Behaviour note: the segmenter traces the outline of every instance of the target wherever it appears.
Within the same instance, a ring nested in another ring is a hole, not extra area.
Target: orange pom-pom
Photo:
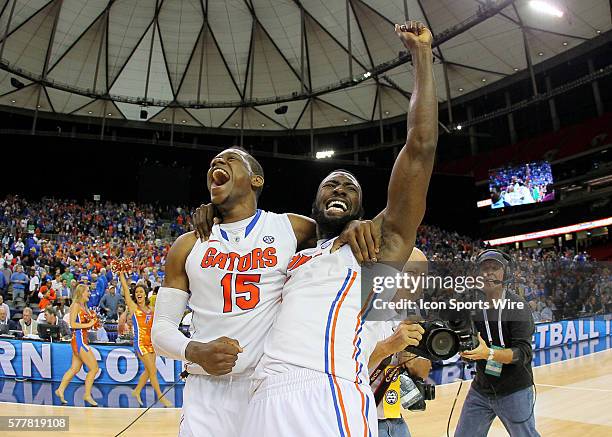
[[[111,265],[111,270],[116,274],[123,272],[127,272],[131,270],[132,268],[132,264],[130,260],[126,259],[115,259],[111,262],[110,267]]]

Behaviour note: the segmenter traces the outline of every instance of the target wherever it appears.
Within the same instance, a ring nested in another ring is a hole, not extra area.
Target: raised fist
[[[395,31],[407,49],[412,50],[421,46],[430,48],[433,41],[433,37],[429,29],[426,28],[423,23],[416,21],[408,21],[401,25],[395,24]]]

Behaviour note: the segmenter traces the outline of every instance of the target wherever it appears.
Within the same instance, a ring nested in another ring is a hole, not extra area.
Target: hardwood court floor
[[[534,375],[537,386],[536,423],[541,436],[570,437],[578,436],[605,437],[612,436],[612,349],[569,360],[534,368]],[[142,409],[126,408],[95,408],[44,406],[2,403],[0,409],[2,416],[17,415],[68,415],[70,419],[70,432],[53,433],[59,436],[114,436],[141,413]],[[437,387],[437,399],[428,403],[426,412],[405,413],[413,437],[442,437],[446,435],[446,427],[451,406],[458,388],[458,382]],[[156,409],[151,410],[123,435],[128,436],[177,436],[180,409]],[[464,398],[469,388],[469,382],[464,382],[451,423],[450,434],[452,436]],[[489,433],[491,437],[508,436],[500,421],[496,419]],[[2,436],[46,436],[52,433],[19,431],[11,433],[2,432]]]

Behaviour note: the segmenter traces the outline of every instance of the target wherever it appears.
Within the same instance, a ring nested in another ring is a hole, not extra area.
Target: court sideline
[[[604,351],[534,368],[534,375],[537,386],[537,403],[535,409],[537,427],[542,436],[571,437],[582,434],[592,437],[606,437],[612,435],[612,417],[610,413],[612,392],[612,348]],[[130,423],[143,410],[131,408],[93,408],[27,405],[27,415],[70,415],[70,431],[60,433],[64,436],[113,436]],[[437,399],[429,402],[425,413],[405,413],[413,437],[442,437],[446,435],[446,427],[451,406],[458,388],[458,382],[436,387]],[[151,409],[125,435],[172,436],[177,435],[180,409]],[[451,436],[458,420],[461,407],[469,388],[470,382],[464,382],[451,423]],[[2,403],[2,415],[24,415],[24,404]],[[490,437],[508,436],[500,421],[496,418],[489,433]],[[5,432],[6,436],[42,435],[40,432],[26,432]],[[101,428],[109,433],[100,433]]]

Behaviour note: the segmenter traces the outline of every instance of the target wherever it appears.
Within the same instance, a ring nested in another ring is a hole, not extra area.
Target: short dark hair
[[[257,159],[252,156],[251,153],[241,146],[232,146],[231,148],[239,150],[245,153],[246,157],[251,169],[254,174],[263,177],[261,178],[265,180],[263,167],[261,165],[257,160]],[[258,200],[263,189],[263,186],[256,189],[256,196]]]
[[[339,168],[340,169],[335,169],[331,171],[328,175],[328,176],[332,174],[332,173],[341,172],[346,173],[353,177],[355,180],[359,182],[359,181],[356,175],[350,171],[345,169]]]
[[[56,311],[52,306],[49,305],[45,308],[45,312],[56,317],[58,316],[57,312]]]

